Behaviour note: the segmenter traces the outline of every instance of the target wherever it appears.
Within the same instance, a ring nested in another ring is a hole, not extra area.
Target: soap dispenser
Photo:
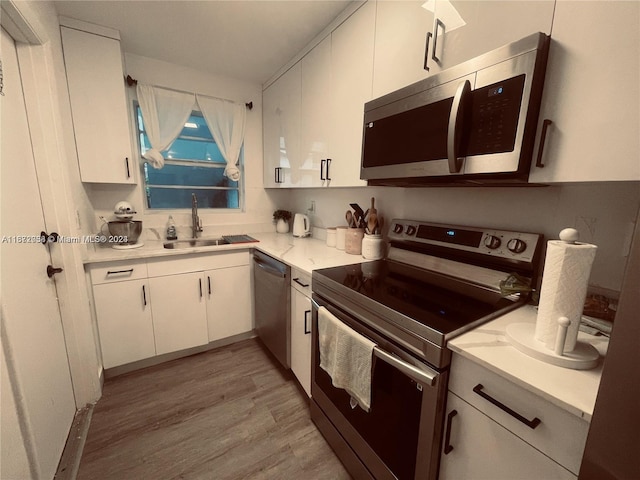
[[[175,240],[177,239],[177,235],[175,223],[171,215],[170,215],[168,219],[166,231],[166,239],[169,240]]]

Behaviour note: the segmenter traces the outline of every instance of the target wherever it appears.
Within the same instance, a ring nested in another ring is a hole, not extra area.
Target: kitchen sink
[[[211,239],[198,239],[180,240],[164,243],[164,249],[179,249],[199,247],[214,246],[226,245],[230,243],[226,239],[222,238],[215,238]]]

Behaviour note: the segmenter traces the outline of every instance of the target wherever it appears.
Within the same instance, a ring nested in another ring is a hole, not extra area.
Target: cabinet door
[[[330,99],[331,95],[331,36],[329,35],[301,60],[301,100],[301,146],[302,162],[298,170],[292,172],[292,176],[298,176],[294,182],[301,187],[316,187],[321,186],[325,183],[321,178],[325,176],[326,160],[330,156],[329,139],[332,124]]]
[[[558,1],[556,8],[539,124],[546,118],[553,122],[548,129],[542,158],[545,168],[532,167],[530,182],[570,182],[640,180],[640,163],[638,159],[640,148],[640,88],[640,2],[598,2]]]
[[[81,179],[84,182],[134,184],[134,167],[132,155],[128,108],[125,89],[120,42],[117,40],[64,27],[61,27],[65,64]]]
[[[208,341],[212,341],[247,332],[252,330],[250,267],[247,265],[206,271],[204,275],[207,302]]]
[[[477,56],[537,32],[550,33],[553,20],[555,0],[499,1],[435,0],[435,18],[433,27],[435,52],[439,60],[432,71],[449,68]]]
[[[433,62],[430,57],[433,39],[429,37],[429,52],[426,51],[427,43],[427,36],[432,33],[433,19],[433,11],[423,7],[424,0],[417,1],[377,1],[375,36],[375,51],[373,77],[373,98],[378,97],[423,79],[431,72],[424,69],[425,55],[430,66]]]
[[[156,354],[149,290],[149,286],[146,279],[94,285],[93,292],[104,368],[109,368],[152,357]]]
[[[541,453],[454,394],[449,393],[447,400],[447,421],[445,425],[445,439],[441,459],[439,479],[444,480],[468,478],[494,480],[515,480],[553,480],[560,479],[573,480],[577,478],[570,472]],[[450,445],[453,449],[449,451],[446,447]],[[450,430],[448,420],[451,415]],[[452,410],[457,413],[452,417]]]
[[[291,288],[291,368],[296,377],[306,392],[309,397],[311,395],[311,300],[294,288]]]
[[[373,72],[373,59],[375,16],[375,3],[370,0],[349,17],[342,25],[332,32],[331,58],[332,122],[331,150],[332,160],[329,170],[329,186],[366,186],[366,181],[360,180],[361,151],[363,131],[364,103],[371,99]]]
[[[202,272],[197,272],[177,275],[151,278],[149,280],[151,298],[153,309],[153,324],[155,336],[156,350],[158,355],[201,345],[208,343],[205,290],[205,286]]]
[[[263,132],[264,160],[263,183],[265,187],[287,187],[296,186],[290,173],[301,165],[300,142],[301,72],[301,66],[299,61],[266,89],[263,93]]]

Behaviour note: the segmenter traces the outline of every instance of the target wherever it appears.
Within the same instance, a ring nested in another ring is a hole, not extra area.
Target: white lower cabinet
[[[178,258],[140,260],[93,265],[89,267],[104,368],[112,368],[156,356],[200,346],[253,330],[251,311],[252,305],[249,254],[247,250],[220,254],[183,255]]]
[[[450,429],[446,431],[447,436],[442,454],[439,479],[444,480],[454,479],[521,480],[547,480],[560,479],[575,480],[576,476],[540,452],[487,416],[454,394],[449,393],[447,401],[447,422],[451,415]]]
[[[145,278],[139,280],[123,281],[94,285],[93,293],[102,350],[104,368],[109,368],[151,357],[156,354],[154,339],[154,332],[148,282]]]
[[[311,332],[312,324],[311,293],[311,276],[292,268],[291,284],[291,369],[309,397],[311,396]]]
[[[588,422],[524,387],[458,354],[453,354],[445,418],[445,434],[441,455],[440,478],[444,480],[466,478],[482,479],[557,480],[577,478],[589,427]]]
[[[206,303],[202,276],[200,272],[151,278],[149,280],[153,309],[153,320],[156,348],[156,353],[160,355],[208,343]]]
[[[204,279],[206,291],[208,340],[213,341],[239,334],[252,330],[251,301],[250,268],[248,264],[240,266],[204,271]]]

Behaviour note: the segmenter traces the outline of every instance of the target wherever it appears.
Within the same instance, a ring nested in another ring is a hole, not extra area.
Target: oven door
[[[383,332],[374,331],[359,321],[355,312],[349,314],[314,295],[313,316],[312,419],[314,410],[322,417],[314,420],[321,431],[348,468],[358,478],[362,477],[363,465],[372,479],[433,479],[437,477],[443,417],[448,371],[439,372],[406,351],[386,337]],[[372,370],[371,407],[368,413],[357,406],[352,408],[350,402],[350,396],[345,390],[333,387],[330,376],[320,367],[317,324],[319,306],[323,306],[348,326],[376,343]],[[349,447],[348,456],[344,451],[345,447]]]

